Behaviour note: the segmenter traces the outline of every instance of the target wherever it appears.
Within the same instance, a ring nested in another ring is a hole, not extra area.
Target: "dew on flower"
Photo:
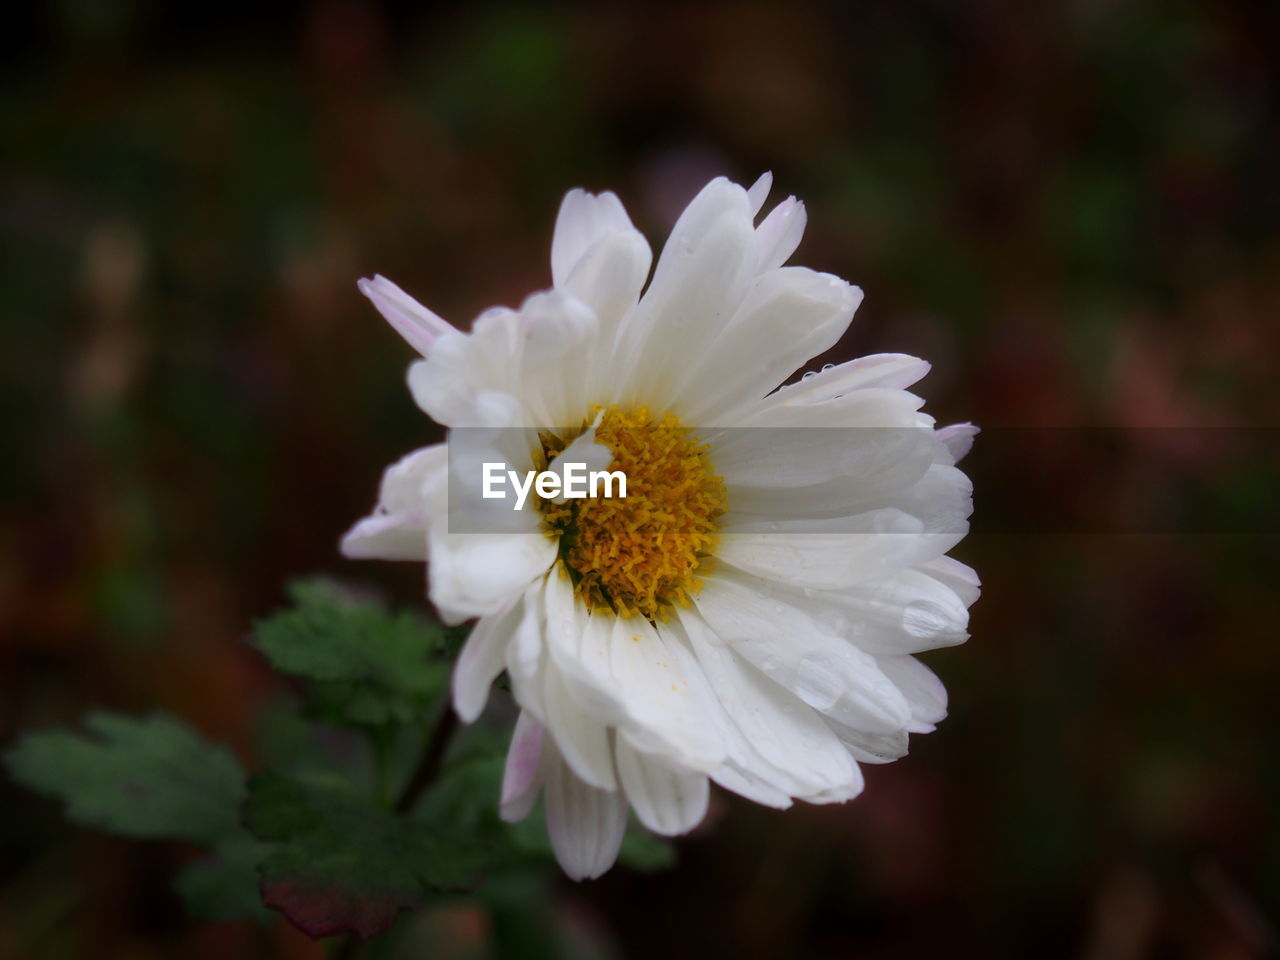
[[[489,310],[461,333],[381,277],[360,287],[424,356],[409,372],[414,396],[423,410],[449,429],[506,423],[519,438],[516,467],[533,475],[578,446],[627,476],[625,497],[530,497],[536,507],[496,531],[450,531],[448,447],[425,447],[387,470],[380,507],[343,540],[348,555],[424,559],[431,599],[449,623],[477,622],[454,671],[454,703],[463,721],[477,719],[500,672],[522,712],[509,757],[502,816],[522,819],[543,793],[553,849],[566,872],[576,879],[599,876],[616,857],[630,807],[649,830],[668,835],[689,831],[704,817],[709,782],[784,804],[795,798],[828,804],[853,798],[863,789],[861,742],[883,737],[887,717],[900,724],[877,761],[904,754],[908,733],[934,727],[942,712],[911,655],[926,630],[929,644],[963,641],[967,603],[930,570],[955,540],[932,535],[965,528],[968,485],[909,385],[928,369],[921,361],[888,354],[802,372],[803,404],[782,383],[840,340],[861,300],[862,291],[836,276],[785,264],[800,233],[774,234],[782,219],[802,226],[794,198],[755,224],[768,176],[749,191],[720,177],[706,186],[680,220],[657,265],[616,195],[570,191],[562,205],[552,248],[552,289],[531,296],[519,310]],[[802,428],[774,461],[734,439],[734,426]],[[566,803],[596,812],[582,824],[563,820]],[[939,614],[910,604],[950,596]],[[519,748],[536,730],[537,764]],[[875,615],[876,647],[865,646],[866,622]],[[840,431],[803,430],[811,417]],[[857,662],[858,697],[845,695]],[[840,532],[850,528],[896,534],[892,537]],[[850,444],[855,427],[872,430]]]

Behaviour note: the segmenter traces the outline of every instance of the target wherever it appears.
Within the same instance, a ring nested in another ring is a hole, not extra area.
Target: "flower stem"
[[[416,766],[399,798],[393,808],[396,813],[409,813],[439,774],[451,739],[458,726],[458,719],[450,701],[445,702],[441,715],[432,732]]]
[[[377,800],[380,806],[384,808],[389,808],[391,804],[390,768],[391,764],[391,737],[386,727],[379,727],[371,731],[370,736],[375,766],[375,773]]]
[[[393,808],[394,812],[401,815],[409,813],[438,776],[443,765],[443,760],[453,735],[458,727],[458,719],[450,699],[446,698],[441,714],[431,733],[415,768]],[[355,933],[349,933],[338,946],[332,960],[355,960],[363,951],[365,941]]]

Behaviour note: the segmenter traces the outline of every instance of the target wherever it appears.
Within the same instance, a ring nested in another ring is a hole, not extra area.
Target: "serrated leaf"
[[[300,781],[269,773],[254,777],[245,809],[246,826],[259,839],[278,844],[259,865],[262,903],[283,913],[295,926],[314,938],[354,931],[366,939],[386,929],[400,910],[414,906],[421,900],[423,884],[410,864],[414,860],[413,837],[405,835],[404,823],[361,796],[341,781]]]
[[[185,866],[175,878],[175,887],[185,903],[189,915],[196,920],[215,923],[249,919],[265,925],[273,916],[262,904],[258,889],[258,865],[270,848],[243,830],[238,830],[221,840],[210,854]]]
[[[211,844],[236,828],[238,809],[244,790],[244,774],[234,755],[225,747],[206,742],[182,722],[160,712],[140,719],[100,711],[85,718],[91,736],[57,729],[27,733],[5,757],[12,776],[27,787],[62,800],[68,818],[77,823],[128,837],[183,840]]]
[[[490,876],[517,866],[542,865],[547,855],[521,843],[515,828],[498,818],[497,803],[505,743],[474,728],[463,733],[439,775],[409,815],[397,815],[378,804],[342,777],[314,771],[289,777],[269,772],[251,780],[244,821],[255,836],[275,846],[260,867],[263,901],[289,918],[295,925],[316,938],[353,930],[366,938],[387,928],[401,909],[415,906],[434,893],[472,890]]]
[[[294,583],[289,590],[295,607],[255,623],[253,643],[278,670],[304,680],[312,713],[334,722],[371,726],[409,722],[427,715],[447,686],[449,665],[442,658],[432,658],[444,650],[444,629],[408,612],[394,614],[369,601],[356,599],[326,581]]]
[[[401,910],[417,905],[430,890],[462,888],[491,857],[471,838],[419,820],[396,816],[340,780],[313,778],[303,780],[267,773],[253,779],[245,812],[246,824],[257,838],[277,845],[259,865],[262,900],[267,906],[280,911],[301,930],[316,938],[350,931],[367,938],[385,930]]]

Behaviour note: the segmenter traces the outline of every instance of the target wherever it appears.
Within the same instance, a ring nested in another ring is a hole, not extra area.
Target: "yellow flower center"
[[[614,405],[605,412],[596,429],[596,440],[614,452],[610,468],[626,474],[626,497],[570,499],[560,503],[539,501],[548,533],[560,540],[560,555],[582,599],[592,611],[608,610],[624,616],[639,614],[653,621],[664,619],[670,607],[687,605],[702,586],[698,575],[707,571],[718,519],[724,511],[726,499],[722,478],[714,474],[706,449],[673,412],[656,417],[643,407],[623,411]],[[543,444],[548,461],[572,440],[544,435]]]

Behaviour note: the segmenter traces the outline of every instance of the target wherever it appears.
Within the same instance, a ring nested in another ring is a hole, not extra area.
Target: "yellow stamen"
[[[715,474],[707,456],[707,445],[701,444],[671,411],[658,418],[642,407],[625,411],[613,406],[605,412],[596,429],[596,440],[614,451],[609,470],[622,470],[626,476],[627,497],[570,499],[558,504],[540,500],[547,532],[561,541],[561,558],[573,578],[578,593],[589,608],[662,620],[672,606],[686,606],[702,586],[698,575],[707,572],[718,519],[725,510],[723,479]],[[543,442],[548,461],[570,441],[548,435]]]

